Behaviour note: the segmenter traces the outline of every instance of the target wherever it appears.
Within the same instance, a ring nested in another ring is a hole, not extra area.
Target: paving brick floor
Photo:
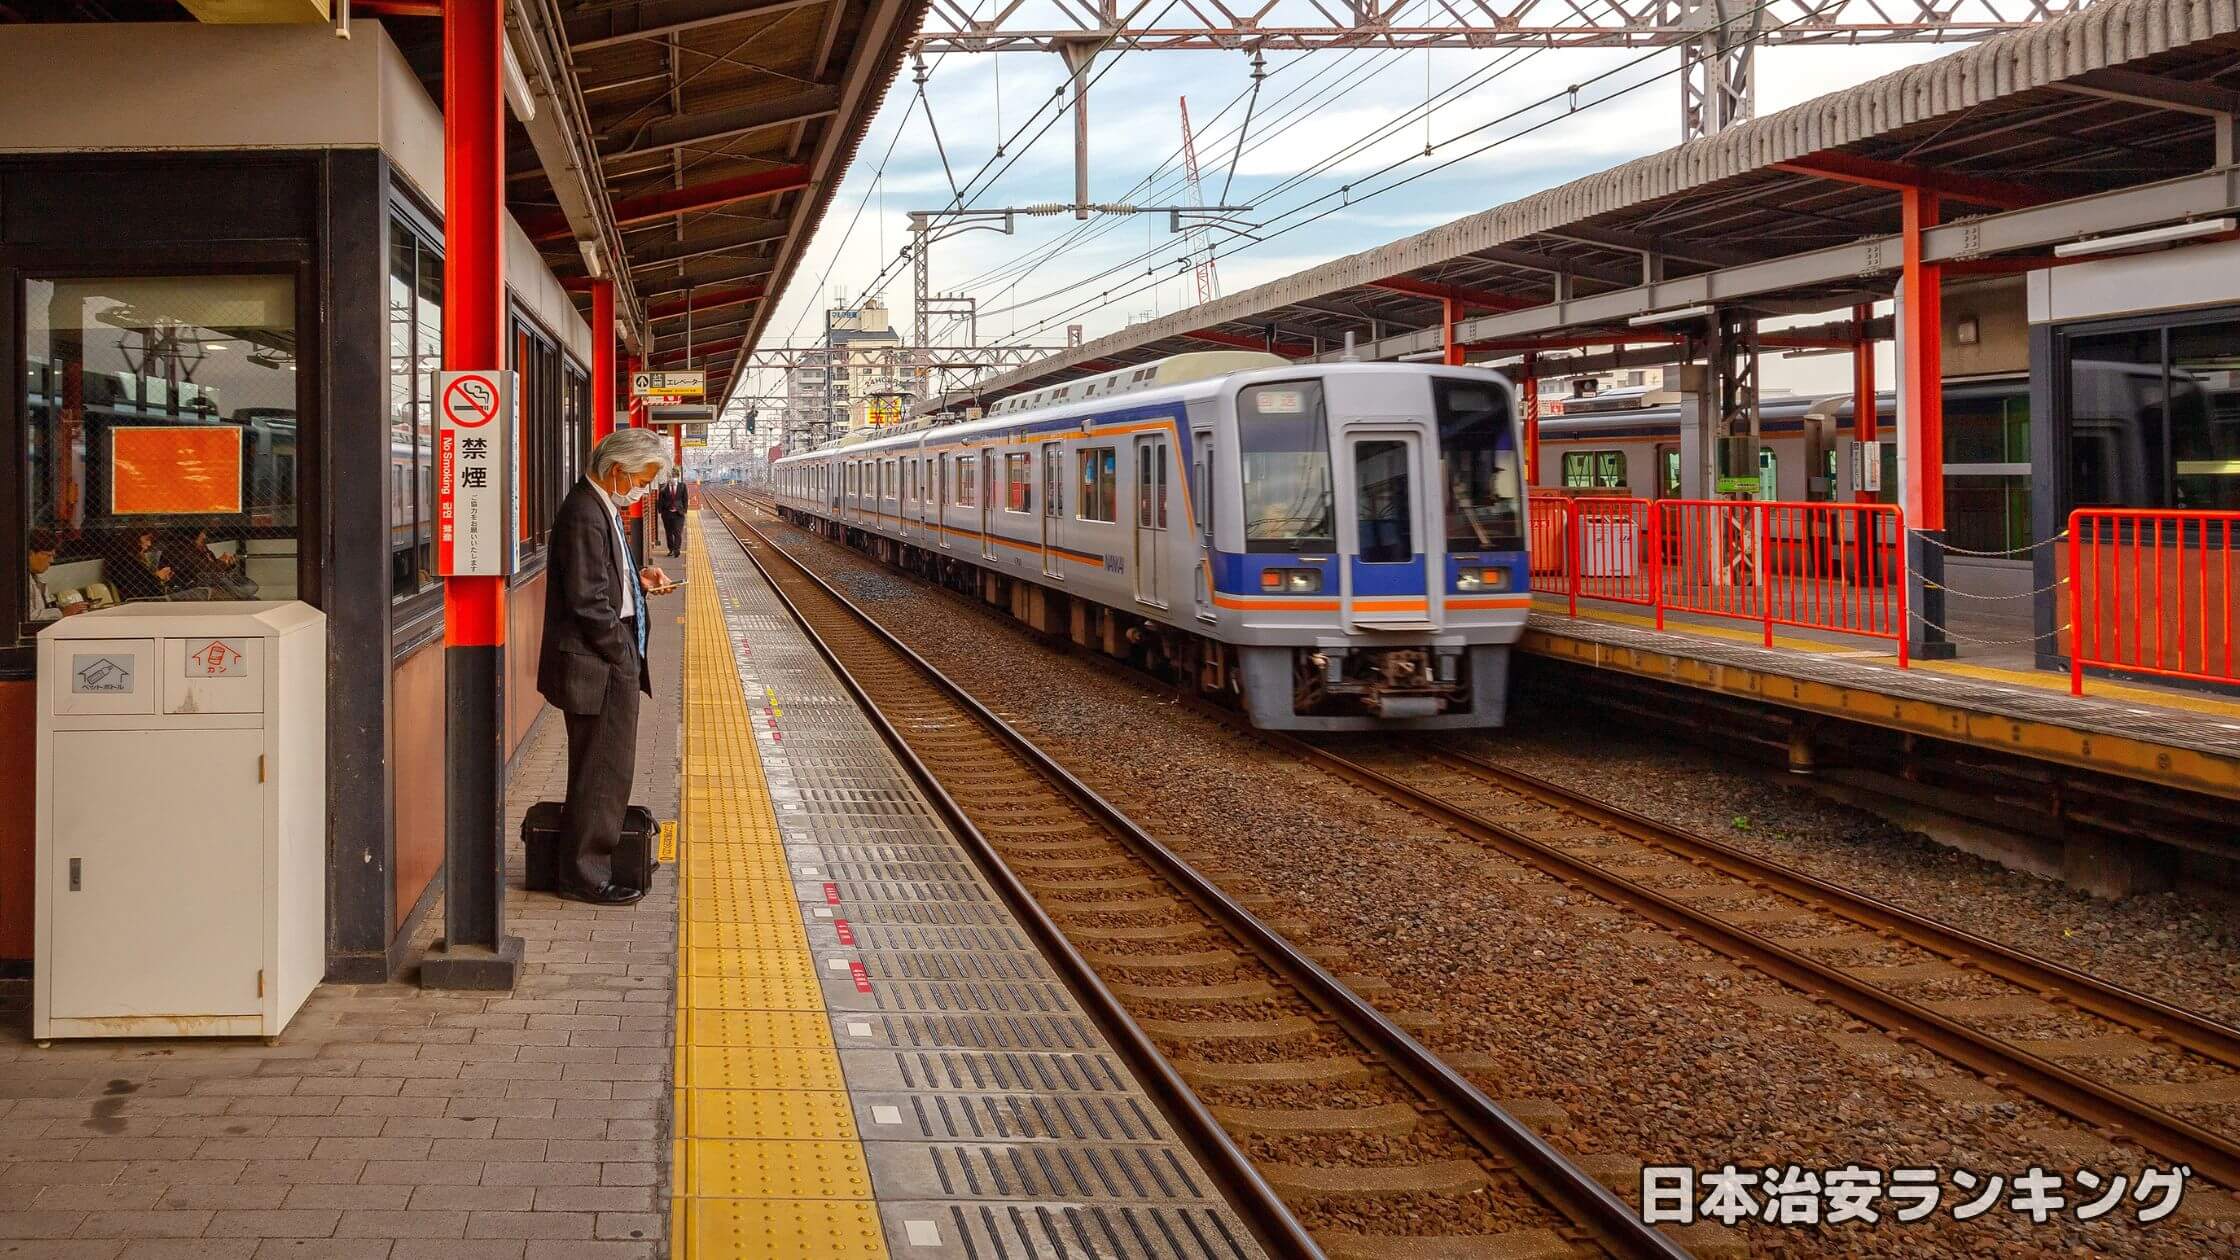
[[[61,1043],[42,1051],[28,1042],[28,983],[0,983],[0,1260],[118,1260],[270,1258],[297,1260],[643,1260],[666,1255],[677,900],[668,867],[640,906],[607,911],[520,890],[518,845],[513,849],[509,929],[526,940],[527,970],[510,996],[424,993],[409,972],[398,984],[321,987],[278,1042],[116,1041]],[[676,815],[682,597],[655,603],[655,697],[642,722],[637,799],[666,819]],[[507,797],[513,829],[530,803],[562,794],[566,739],[557,715],[548,713],[517,755]],[[442,923],[438,905],[417,934],[421,947]]]

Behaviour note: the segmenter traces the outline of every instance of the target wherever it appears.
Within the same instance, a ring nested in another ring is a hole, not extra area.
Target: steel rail
[[[718,496],[709,496],[730,524],[744,529],[790,565],[1074,801],[1100,821],[1127,846],[1361,1042],[1385,1058],[1388,1067],[1443,1110],[1452,1121],[1484,1149],[1504,1159],[1541,1198],[1613,1255],[1677,1260],[1691,1253],[1639,1218],[1630,1207],[1318,963],[1303,954],[1234,899],[892,633],[831,584],[771,540]],[[1079,957],[985,840],[896,732],[782,589],[779,595],[881,730],[994,869],[1005,871],[1002,886],[1026,900],[1038,933],[1054,933],[1064,958]],[[1144,1038],[1163,1086],[1170,1077],[1197,1113],[1203,1105]],[[741,537],[741,545],[777,590],[777,580]],[[1235,1150],[1222,1131],[1222,1146]]]
[[[2229,1188],[2240,1188],[2240,1144],[2012,1044],[1977,1031],[1922,1004],[1897,996],[1623,876],[1337,753],[1282,732],[1254,730],[1264,742],[1536,867],[1542,868],[1797,989],[1821,995],[1854,1016],[1995,1081],[2004,1082],[2063,1113],[2129,1137],[2148,1150],[2186,1164],[2210,1180]]]
[[[1526,862],[1556,873],[1801,991],[1820,993],[1854,1016],[2088,1123],[2120,1133],[2228,1188],[2240,1188],[2240,1143],[1842,972],[1572,855],[1294,735],[1255,728],[1241,715],[1131,666],[1129,671],[1220,724],[1381,794]],[[1784,872],[1710,839],[1689,835],[1536,779],[1557,805],[1644,843],[1658,844],[1628,824],[1670,833],[1676,844],[1658,846],[1679,853],[1681,843],[1701,846],[1705,865],[1757,863],[1761,871],[1728,870],[1735,877],[1769,884],[1828,914],[1847,902],[1862,916],[1889,915],[1887,928],[1861,917],[1875,931],[1889,931],[1935,952],[1954,952],[1991,974],[2045,996],[2077,991],[2076,1005],[2218,1061],[2240,1066],[2240,1032],[2162,1002],[1795,872]],[[1054,641],[1051,646],[1072,655],[1073,645]],[[1986,949],[1979,960],[1973,952],[1979,940]]]
[[[1882,899],[1856,892],[1701,834],[1686,831],[1536,776],[1449,747],[1433,746],[1428,755],[1459,770],[1672,853],[1696,865],[1711,868],[1958,961],[2049,998],[2054,998],[2229,1066],[2240,1067],[2240,1030],[2156,998],[1935,920]]]
[[[1062,975],[1217,1180],[1224,1183],[1224,1196],[1272,1256],[1325,1260],[1324,1252],[1108,987],[877,704],[867,688],[792,597],[740,530],[781,556],[912,666],[926,673],[939,687],[943,678],[870,619],[850,601],[740,517],[730,505],[709,496],[726,529],[889,748],[932,799],[934,805]]]

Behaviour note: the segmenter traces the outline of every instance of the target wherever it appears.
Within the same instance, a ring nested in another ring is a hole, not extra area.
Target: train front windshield
[[[1327,551],[1335,548],[1331,464],[1320,382],[1310,380],[1247,387],[1238,398],[1238,427],[1244,497],[1247,552]]]
[[[1433,380],[1444,492],[1447,544],[1449,552],[1522,551],[1521,458],[1506,393],[1492,384],[1456,379]]]

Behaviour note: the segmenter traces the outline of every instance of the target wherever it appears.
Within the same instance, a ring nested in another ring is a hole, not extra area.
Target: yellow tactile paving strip
[[[750,708],[742,689],[698,513],[690,518],[681,811],[675,1150],[671,1256],[678,1260],[742,1257],[886,1257],[887,1252],[865,1160],[760,757]]]

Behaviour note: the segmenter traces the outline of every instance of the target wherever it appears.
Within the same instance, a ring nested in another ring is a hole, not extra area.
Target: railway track
[[[1688,1254],[1350,989],[1047,756],[756,529],[733,505],[711,495],[710,503],[968,842],[991,860],[991,876],[1015,895],[1024,921],[1088,970],[1076,982],[1093,1005],[1114,1000],[1156,1045],[1156,1061],[1138,1067],[1179,1118],[1211,1119],[1224,1134],[1208,1164],[1228,1176],[1231,1198],[1279,1252],[1349,1258],[1595,1255],[1672,1258]],[[1241,1149],[1250,1168],[1227,1163]]]
[[[1259,737],[1482,843],[1592,892],[1866,1021],[2102,1130],[2124,1137],[2227,1188],[2240,1188],[2240,1146],[2233,1137],[2172,1112],[2192,1098],[2240,1096],[2240,1032],[2217,1022],[1689,833],[1439,744],[1419,741],[1318,743],[1257,731]],[[2077,1070],[2063,1060],[2135,1059],[2146,1053],[2148,1073]],[[1992,992],[1956,997],[1909,996],[1906,990],[1951,982]]]
[[[1709,947],[1812,997],[2116,1137],[2127,1139],[2228,1189],[2240,1189],[2240,1144],[2220,1125],[2183,1116],[2240,1101],[2240,1030],[1769,862],[1744,851],[1599,803],[1584,795],[1430,741],[1311,740],[1251,728],[1239,715],[1198,701],[1147,675],[1142,676],[1203,715]],[[957,601],[1012,624],[976,602],[948,591]],[[1964,996],[1937,996],[1938,989],[1968,991]]]

